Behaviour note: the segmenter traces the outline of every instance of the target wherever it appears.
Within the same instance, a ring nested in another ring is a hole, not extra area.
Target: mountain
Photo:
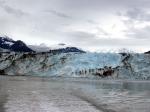
[[[10,48],[15,42],[15,41],[8,37],[0,37],[0,48],[7,49],[11,50],[10,49]]]
[[[60,44],[50,46],[50,52],[55,53],[68,53],[71,52],[69,53],[73,52],[84,53],[86,52],[80,49],[75,47],[69,46],[63,43],[58,43]]]
[[[43,43],[39,45],[28,45],[28,47],[37,52],[48,52],[50,49],[50,47],[49,47]]]
[[[50,50],[49,52],[52,53],[66,53],[73,52],[84,53],[86,52],[75,47],[65,47],[67,48],[62,48]]]
[[[23,41],[19,40],[15,41],[12,39],[6,36],[4,37],[0,37],[0,47],[1,49],[5,49],[9,51],[20,52],[33,52],[33,50],[28,47]]]
[[[61,44],[53,45],[52,45],[48,47],[48,46],[44,44],[36,45],[29,45],[28,47],[32,49],[37,52],[43,52],[58,53],[63,53],[76,52],[85,53],[85,51],[78,49],[79,48],[69,46],[63,43],[59,43]]]
[[[150,51],[146,52],[143,54],[150,54]]]

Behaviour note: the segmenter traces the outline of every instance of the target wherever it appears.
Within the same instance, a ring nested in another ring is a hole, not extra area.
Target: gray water
[[[14,77],[6,76],[0,76],[0,112],[150,112],[150,81],[142,81],[120,80],[101,80],[81,78],[51,78],[45,77],[41,78],[37,77],[20,77],[12,76]]]

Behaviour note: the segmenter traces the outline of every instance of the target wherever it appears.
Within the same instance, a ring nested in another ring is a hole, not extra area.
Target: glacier
[[[22,75],[43,76],[47,76],[68,77],[78,77],[99,78],[104,78],[123,79],[139,79],[146,80],[150,79],[150,55],[148,54],[121,53],[90,53],[91,52],[83,53],[51,53],[47,52],[35,53],[21,53],[12,52],[8,53],[1,53],[0,56],[0,74],[3,75]],[[99,75],[100,70],[103,70],[103,73],[107,72],[111,70],[111,74],[106,75]]]

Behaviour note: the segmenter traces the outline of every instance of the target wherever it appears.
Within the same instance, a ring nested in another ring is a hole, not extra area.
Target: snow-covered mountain
[[[39,45],[28,45],[28,47],[37,52],[48,52],[50,49],[51,48],[45,45],[46,44],[41,44]]]
[[[50,50],[49,52],[52,53],[67,53],[76,52],[80,53],[84,53],[86,52],[75,47],[65,47],[67,48],[62,48]]]
[[[6,37],[0,37],[0,49],[1,49],[0,51],[3,52],[12,52],[10,51],[19,52],[35,52],[33,51],[38,52],[46,52],[61,53],[76,52],[85,52],[75,47],[66,46],[65,44],[61,44],[50,46],[52,47],[47,47],[46,45],[42,44],[38,45],[40,46],[36,45],[31,45],[27,46],[24,42],[20,40],[14,41],[14,40],[10,38],[5,36]]]
[[[1,51],[4,52],[9,51],[20,52],[33,52],[33,50],[28,47],[23,41],[19,40],[15,41],[12,39],[6,36],[4,37],[0,37],[0,48],[2,49],[6,49]]]
[[[58,53],[62,53],[77,52],[84,53],[86,52],[78,48],[69,46],[65,44],[61,43],[60,44],[54,45],[52,45],[49,47],[43,44],[37,45],[29,45],[30,48],[37,52],[43,52]]]

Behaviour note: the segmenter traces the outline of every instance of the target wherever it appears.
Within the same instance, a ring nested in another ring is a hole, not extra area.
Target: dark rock
[[[146,52],[143,54],[150,54],[150,51]]]
[[[15,41],[5,36],[6,37],[0,37],[0,48],[10,50],[8,51],[21,52],[35,52],[31,49],[23,42],[21,40]]]
[[[63,48],[52,50],[48,51],[51,53],[57,53],[55,54],[60,53],[64,53],[75,52],[84,53],[86,52],[75,47],[66,47],[68,48]]]
[[[5,71],[4,70],[0,70],[0,75],[5,75]]]
[[[28,48],[26,44],[19,40],[17,41],[11,46],[11,50],[15,51],[16,52],[33,52],[33,50],[32,50],[29,48]]]

